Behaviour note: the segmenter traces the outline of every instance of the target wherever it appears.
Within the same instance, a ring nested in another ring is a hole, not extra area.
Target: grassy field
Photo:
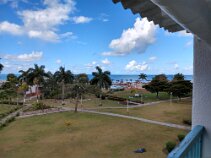
[[[135,98],[130,98],[130,100],[135,101],[143,101],[147,103],[148,102],[158,101],[162,100],[166,100],[170,99],[170,97],[168,93],[164,92],[160,92],[159,94],[159,98],[156,97],[156,93],[151,93],[143,89],[144,90],[127,90],[115,92],[114,91],[112,95],[115,96],[122,97],[128,99],[129,99],[130,95],[131,96]],[[143,98],[141,100],[141,97],[134,97],[135,93],[137,93],[141,94]],[[174,98],[176,97],[171,97]]]
[[[148,119],[160,121],[165,122],[167,122],[179,124],[183,124],[183,120],[185,119],[187,120],[191,120],[191,115],[192,103],[191,99],[184,99],[186,100],[176,101],[171,102],[173,103],[168,102],[157,104],[152,106],[148,106],[136,108],[133,108],[129,109],[129,112],[127,112],[127,109],[104,109],[100,111],[103,111],[115,113],[134,116],[141,117]]]
[[[185,133],[188,131],[185,131],[167,127],[148,124],[132,120],[85,113],[79,113],[75,114],[71,112],[67,112],[54,114],[42,116],[38,116],[24,119],[19,119],[0,131],[0,157],[5,158],[44,158],[48,157],[55,158],[61,157],[84,158],[110,158],[108,157],[117,158],[121,157],[124,158],[156,158],[163,158],[167,155],[163,152],[164,144],[170,140],[176,140],[177,134],[181,133]],[[140,147],[146,148],[147,152],[142,154],[135,154],[133,151]],[[73,125],[67,126],[64,122],[71,122]]]
[[[107,107],[111,107],[126,106],[126,105],[121,104],[116,101],[108,100],[102,100],[98,98],[95,97],[95,98],[86,99],[82,101],[82,105],[81,106],[81,101],[79,101],[78,107],[81,108],[81,107],[86,108],[92,108]],[[61,106],[62,102],[61,100],[47,99],[42,100],[40,101],[46,104],[46,105],[54,107],[59,106]],[[75,107],[75,100],[71,99],[66,99],[65,101],[65,105],[62,106],[71,107]],[[34,102],[36,102],[35,100]]]
[[[2,114],[8,112],[13,109],[17,107],[16,105],[0,104],[0,114]]]

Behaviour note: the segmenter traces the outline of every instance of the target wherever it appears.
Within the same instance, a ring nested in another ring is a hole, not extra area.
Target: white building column
[[[194,74],[193,83],[194,81],[193,88],[193,99],[192,120],[192,128],[197,125],[202,125],[205,127],[205,131],[203,139],[203,146],[202,157],[205,158],[211,158],[211,46],[200,40],[196,37],[194,37]]]

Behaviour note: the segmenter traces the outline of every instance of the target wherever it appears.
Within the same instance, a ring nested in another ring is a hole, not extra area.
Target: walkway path
[[[17,116],[18,112],[20,114],[22,111],[30,107],[32,105],[29,104],[25,106],[24,106],[21,108],[11,113],[0,120],[1,125],[2,124],[6,122],[6,120],[8,120],[10,118]]]
[[[112,113],[104,112],[100,112],[92,110],[88,110],[78,109],[79,112],[82,112],[91,113],[105,115],[114,117],[125,118],[139,121],[147,123],[159,125],[164,126],[180,129],[189,130],[191,130],[191,127],[181,125],[170,123],[163,122],[151,120],[143,118],[131,116],[124,115]],[[55,113],[69,111],[74,111],[74,108],[63,107],[63,108],[56,111],[55,110],[53,111],[46,112],[48,111],[46,111],[42,113],[36,113],[32,114],[24,115],[19,116],[19,118],[23,118],[35,116],[44,115],[52,113]]]
[[[129,105],[128,107],[126,106],[110,107],[105,107],[91,108],[85,108],[83,109],[89,110],[93,110],[108,109],[119,109],[134,108],[147,106],[151,106],[159,104],[159,103],[170,102],[170,100],[161,100],[163,101],[158,101],[146,103],[143,104],[135,102],[129,101],[132,103],[137,105]],[[185,97],[187,98],[182,98],[182,100],[191,98],[189,97]],[[172,99],[172,101],[179,100],[177,99]]]

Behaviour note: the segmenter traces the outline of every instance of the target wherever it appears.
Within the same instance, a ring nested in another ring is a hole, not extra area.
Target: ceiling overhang
[[[131,9],[131,10],[134,14],[139,13],[142,17],[146,17],[149,21],[153,21],[156,25],[157,24],[161,27],[170,32],[175,32],[183,30],[187,30],[187,31],[192,33],[209,44],[211,45],[211,0],[113,0],[114,3],[121,2],[124,8],[127,9]]]

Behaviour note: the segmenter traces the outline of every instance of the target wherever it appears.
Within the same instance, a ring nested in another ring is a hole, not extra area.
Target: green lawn
[[[11,110],[16,108],[18,106],[14,105],[2,104],[0,104],[0,115],[8,112]]]
[[[86,99],[82,101],[82,105],[81,104],[80,100],[78,106],[80,109],[81,107],[82,106],[84,108],[91,108],[108,107],[112,107],[125,106],[127,105],[120,104],[116,101],[108,100],[102,100],[98,98],[94,97],[91,98],[87,100],[88,99]],[[62,102],[61,100],[57,100],[57,101],[53,99],[45,99],[40,101],[46,104],[46,105],[54,107],[59,106],[60,106]],[[65,105],[62,106],[71,107],[75,107],[75,100],[71,99],[66,99],[65,101]],[[102,104],[102,106],[99,105]]]
[[[173,101],[172,103],[168,102],[160,103],[152,106],[148,106],[136,108],[133,108],[129,109],[129,112],[127,112],[127,109],[104,109],[100,111],[102,111],[115,113],[127,115],[135,116],[144,118],[158,121],[174,123],[179,124],[183,124],[183,120],[191,120],[191,115],[192,103],[191,99],[183,99],[185,100],[177,101]]]
[[[122,97],[128,99],[129,99],[129,96],[131,96],[135,98],[130,98],[130,100],[135,101],[141,101],[141,100],[145,102],[148,103],[146,102],[151,102],[163,100],[167,100],[171,98],[170,97],[168,93],[164,92],[160,92],[159,94],[159,98],[157,98],[156,93],[152,93],[148,92],[147,91],[143,89],[144,90],[127,90],[115,92],[112,93],[113,96]],[[141,99],[141,97],[134,97],[135,93],[137,93],[142,94],[143,98]],[[176,97],[171,97],[174,98]]]
[[[44,158],[48,157],[53,158],[65,158],[69,157],[74,158],[141,158],[163,158],[167,155],[163,152],[164,144],[170,140],[175,140],[178,133],[186,133],[187,131],[180,130],[172,128],[144,123],[134,120],[125,119],[105,116],[93,114],[65,112],[66,113],[59,113],[16,120],[0,131],[0,157],[5,158]],[[143,147],[146,148],[147,152],[143,154],[135,154],[133,151],[139,147]],[[68,127],[64,122],[70,122],[73,124]]]

